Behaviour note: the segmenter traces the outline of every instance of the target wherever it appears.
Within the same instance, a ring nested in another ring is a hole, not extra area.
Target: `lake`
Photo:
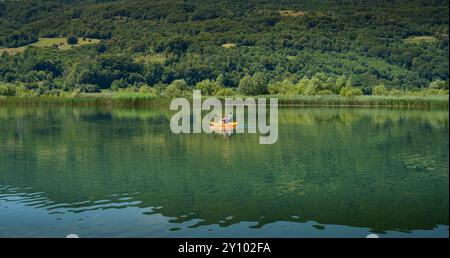
[[[81,237],[364,237],[374,232],[381,237],[449,237],[449,124],[448,111],[433,111],[349,108],[284,108],[279,110],[279,140],[274,145],[259,145],[259,134],[172,134],[169,125],[171,113],[165,110],[77,107],[0,107],[0,237],[64,237],[69,234],[77,234]]]

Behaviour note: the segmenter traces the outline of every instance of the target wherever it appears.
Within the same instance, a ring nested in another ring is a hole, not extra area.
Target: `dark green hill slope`
[[[368,94],[376,84],[383,84],[390,88],[409,89],[419,87],[428,87],[432,82],[441,81],[448,87],[448,2],[419,0],[409,1],[333,1],[329,0],[315,1],[267,1],[172,0],[158,1],[148,0],[120,1],[107,0],[9,1],[0,1],[0,52],[4,52],[0,58],[0,82],[22,84],[31,89],[38,89],[42,91],[80,89],[84,91],[96,91],[100,89],[117,88],[146,84],[151,86],[168,84],[177,79],[184,79],[191,87],[203,80],[220,78],[225,87],[237,87],[244,76],[257,74],[266,83],[288,79],[295,83],[305,76],[319,78],[325,83],[334,84],[342,76]],[[67,38],[70,34],[93,44],[81,44],[71,47],[64,47],[65,42],[53,43],[47,38]],[[99,38],[100,43],[91,41]]]

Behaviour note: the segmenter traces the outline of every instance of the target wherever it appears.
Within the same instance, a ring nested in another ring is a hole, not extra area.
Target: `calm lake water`
[[[449,237],[449,126],[448,111],[423,111],[327,108],[295,108],[279,110],[279,141],[272,145],[259,145],[258,134],[235,134],[228,137],[218,134],[172,134],[169,127],[170,113],[165,110],[43,107],[36,108],[0,107],[0,237],[63,237],[71,233],[84,237],[352,237],[363,237],[374,232],[383,237]]]

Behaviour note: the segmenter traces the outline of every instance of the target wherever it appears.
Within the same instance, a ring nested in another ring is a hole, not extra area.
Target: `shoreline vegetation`
[[[230,97],[234,98],[261,97],[266,98],[277,97],[279,106],[339,106],[392,107],[415,109],[449,109],[449,98],[448,81],[435,81],[425,88],[405,89],[389,88],[382,84],[375,85],[371,88],[369,93],[364,93],[360,88],[353,86],[352,81],[344,76],[339,77],[336,81],[327,79],[322,73],[310,78],[306,77],[296,82],[287,79],[268,83],[262,79],[263,74],[259,73],[252,76],[245,76],[241,79],[238,87],[225,87],[223,83],[223,77],[219,76],[216,80],[204,80],[193,86],[182,79],[175,80],[169,84],[158,84],[151,86],[145,84],[129,86],[113,90],[109,89],[86,91],[86,89],[77,88],[73,90],[64,90],[56,88],[50,90],[40,87],[30,89],[26,84],[8,83],[0,84],[0,105],[62,105],[85,106],[138,107],[168,107],[172,99],[179,97],[192,99],[193,90],[200,90],[203,98],[214,97],[223,100]]]
[[[369,95],[351,96],[329,95],[313,95],[309,96],[301,95],[270,95],[252,96],[234,95],[232,96],[204,96],[204,98],[211,97],[215,97],[221,100],[225,100],[225,98],[240,98],[244,99],[248,97],[278,98],[279,106],[284,107],[293,106],[358,107],[391,108],[422,109],[449,109],[449,95],[410,96],[381,96]],[[62,96],[54,96],[50,95],[46,96],[0,96],[0,107],[5,106],[38,106],[42,105],[71,106],[94,106],[148,108],[168,107],[173,98],[165,96],[158,96],[146,93],[139,93],[107,92],[105,93],[87,93],[69,94]],[[188,98],[190,96],[183,96]]]
[[[434,1],[424,8],[422,1],[356,1],[345,0],[337,6],[334,0],[274,1],[198,1],[158,0],[110,1],[65,1],[61,2],[22,0],[0,2],[0,105],[82,105],[142,107],[167,106],[174,97],[190,98],[194,89],[201,90],[202,96],[233,97],[258,96],[266,97],[277,96],[280,106],[350,106],[395,107],[417,109],[448,108],[449,81],[448,36],[448,2]]]

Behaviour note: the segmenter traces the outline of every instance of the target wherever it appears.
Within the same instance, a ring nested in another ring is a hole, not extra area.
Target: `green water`
[[[448,111],[424,111],[357,109],[300,108],[279,110],[279,138],[277,144],[260,146],[258,134],[234,134],[229,137],[218,134],[172,134],[169,128],[170,113],[165,110],[152,110],[40,107],[25,108],[13,107],[0,107],[0,236],[63,237],[71,233],[86,237],[185,237],[364,237],[373,231],[383,237],[448,237],[449,211],[449,151],[449,126]]]

